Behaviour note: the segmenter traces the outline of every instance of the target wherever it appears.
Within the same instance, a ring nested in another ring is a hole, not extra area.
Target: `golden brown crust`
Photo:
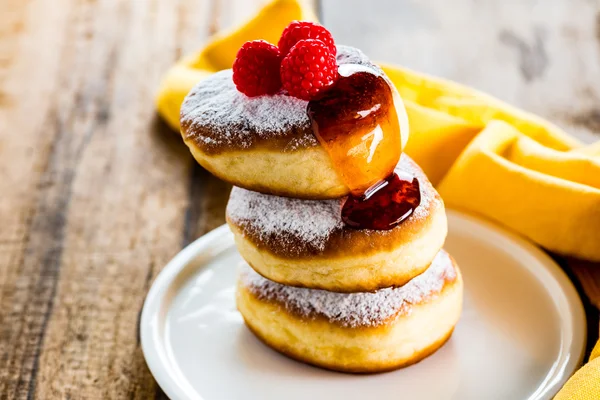
[[[330,199],[343,197],[348,194],[348,188],[341,180],[325,150],[320,146],[293,151],[284,151],[272,149],[255,148],[251,151],[241,150],[233,150],[223,154],[208,154],[202,151],[190,141],[185,141],[197,162],[219,178],[232,184],[252,191],[302,199]]]
[[[355,374],[370,374],[388,372],[392,371],[413,365],[423,360],[431,355],[441,348],[452,336],[454,330],[454,326],[441,338],[427,347],[416,352],[411,358],[398,363],[391,362],[387,363],[383,363],[375,367],[358,367],[341,365],[334,362],[323,362],[302,356],[286,346],[280,345],[264,336],[247,321],[245,320],[246,326],[261,342],[282,354],[292,359],[310,365],[333,371]]]
[[[340,282],[337,285],[333,286],[323,281],[317,279],[308,281],[280,275],[275,278],[276,282],[286,285],[301,288],[327,290],[342,293],[350,293],[372,291],[390,287],[400,287],[427,270],[429,264],[423,264],[404,268],[400,268],[392,275],[377,274],[368,279],[363,279],[352,283]],[[258,273],[265,278],[270,279],[265,273],[263,265],[254,264],[247,261],[250,266]]]
[[[198,150],[198,147],[186,139],[185,142],[196,161],[205,169],[218,178],[234,186],[261,193],[268,193],[273,196],[292,197],[299,199],[316,200],[325,200],[345,196],[348,192],[347,187],[339,180],[337,187],[331,187],[329,190],[321,192],[313,191],[299,191],[284,184],[278,186],[272,182],[268,184],[257,180],[252,180],[242,174],[230,173],[224,172],[219,164],[213,162],[213,158]],[[235,153],[231,152],[231,157],[240,159],[239,152]],[[298,154],[302,150],[295,150]],[[291,152],[287,152],[288,158]],[[307,149],[303,149],[305,154]],[[277,151],[275,148],[270,150]],[[255,162],[252,166],[256,167]],[[336,174],[335,178],[339,179]],[[302,155],[298,157],[304,158]],[[332,172],[334,167],[331,167]]]
[[[442,214],[430,230],[419,238],[398,247],[395,251],[378,253],[373,255],[365,256],[355,255],[350,251],[347,257],[303,259],[296,260],[290,259],[279,259],[265,252],[261,251],[232,228],[238,251],[257,273],[273,281],[290,286],[320,289],[336,292],[365,292],[393,286],[401,286],[427,269],[431,262],[442,246],[446,233],[446,223],[445,214]]]

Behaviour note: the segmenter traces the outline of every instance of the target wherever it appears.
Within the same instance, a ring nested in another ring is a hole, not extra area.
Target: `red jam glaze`
[[[409,217],[418,206],[421,199],[419,182],[416,177],[400,178],[398,174],[394,173],[387,178],[368,190],[364,195],[358,197],[350,195],[342,207],[342,219],[344,223],[352,227],[362,229],[387,230],[391,229]]]
[[[358,70],[346,75],[341,75],[331,88],[320,97],[309,102],[307,110],[316,137],[332,159],[334,166],[351,192],[342,209],[342,219],[349,226],[359,229],[389,230],[409,217],[420,202],[420,189],[418,180],[413,177],[400,177],[393,171],[401,156],[401,134],[392,91],[387,81],[383,77],[368,71]]]
[[[334,85],[320,97],[309,102],[307,110],[316,137],[328,153],[338,173],[353,195],[359,196],[382,179],[392,173],[399,160],[401,152],[400,130],[397,113],[393,101],[393,95],[388,83],[384,78],[374,73],[361,70],[346,76],[339,76]]]

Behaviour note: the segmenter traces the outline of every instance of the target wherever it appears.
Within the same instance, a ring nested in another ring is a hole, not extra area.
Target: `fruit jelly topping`
[[[351,196],[346,200],[342,209],[342,221],[352,227],[365,229],[386,230],[390,229],[407,219],[419,205],[421,200],[420,186],[417,177],[407,176],[400,177],[397,173],[393,173],[377,185],[369,189],[364,195],[359,197]]]
[[[420,203],[420,192],[418,180],[412,177],[400,177],[392,172],[401,156],[401,132],[392,90],[384,77],[367,68],[349,65],[340,67],[340,75],[335,83],[319,97],[310,101],[307,110],[316,137],[328,153],[343,181],[350,189],[351,193],[342,210],[342,217],[345,223],[358,229],[391,229],[409,216]]]
[[[334,166],[353,195],[362,195],[368,189],[392,173],[400,158],[401,150],[400,128],[391,88],[383,77],[365,68],[351,65],[340,66],[340,71],[347,71],[348,75],[342,76],[319,98],[309,102],[307,111],[312,123],[314,134],[332,159]]]

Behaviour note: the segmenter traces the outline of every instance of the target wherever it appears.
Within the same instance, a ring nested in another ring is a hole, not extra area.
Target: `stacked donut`
[[[267,345],[295,359],[333,370],[364,373],[390,370],[419,361],[439,348],[449,338],[460,315],[462,296],[462,276],[453,260],[442,248],[447,232],[447,223],[443,202],[422,171],[408,156],[402,154],[395,173],[416,177],[419,182],[420,204],[403,222],[388,230],[362,229],[350,226],[342,220],[341,209],[350,191],[321,144],[315,137],[307,111],[307,101],[281,93],[250,97],[237,90],[230,69],[213,75],[198,84],[188,95],[181,109],[182,136],[197,161],[212,173],[234,185],[227,208],[226,217],[239,251],[245,261],[240,268],[237,289],[237,305],[248,327]],[[361,52],[353,48],[338,46],[336,63],[366,66],[382,74]],[[402,121],[407,120],[401,101],[394,104]]]

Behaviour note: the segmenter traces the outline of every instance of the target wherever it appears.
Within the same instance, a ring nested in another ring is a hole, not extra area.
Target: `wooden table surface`
[[[190,241],[224,222],[224,208],[229,188],[194,163],[185,145],[155,115],[153,97],[161,75],[179,56],[200,46],[212,32],[240,21],[252,13],[260,0],[0,0],[0,399],[141,399],[164,398],[144,363],[137,332],[139,312],[150,283],[168,260]],[[589,142],[600,129],[600,0],[494,1],[322,0],[322,18],[339,42],[359,46],[373,58],[398,63],[470,84],[548,118]]]

